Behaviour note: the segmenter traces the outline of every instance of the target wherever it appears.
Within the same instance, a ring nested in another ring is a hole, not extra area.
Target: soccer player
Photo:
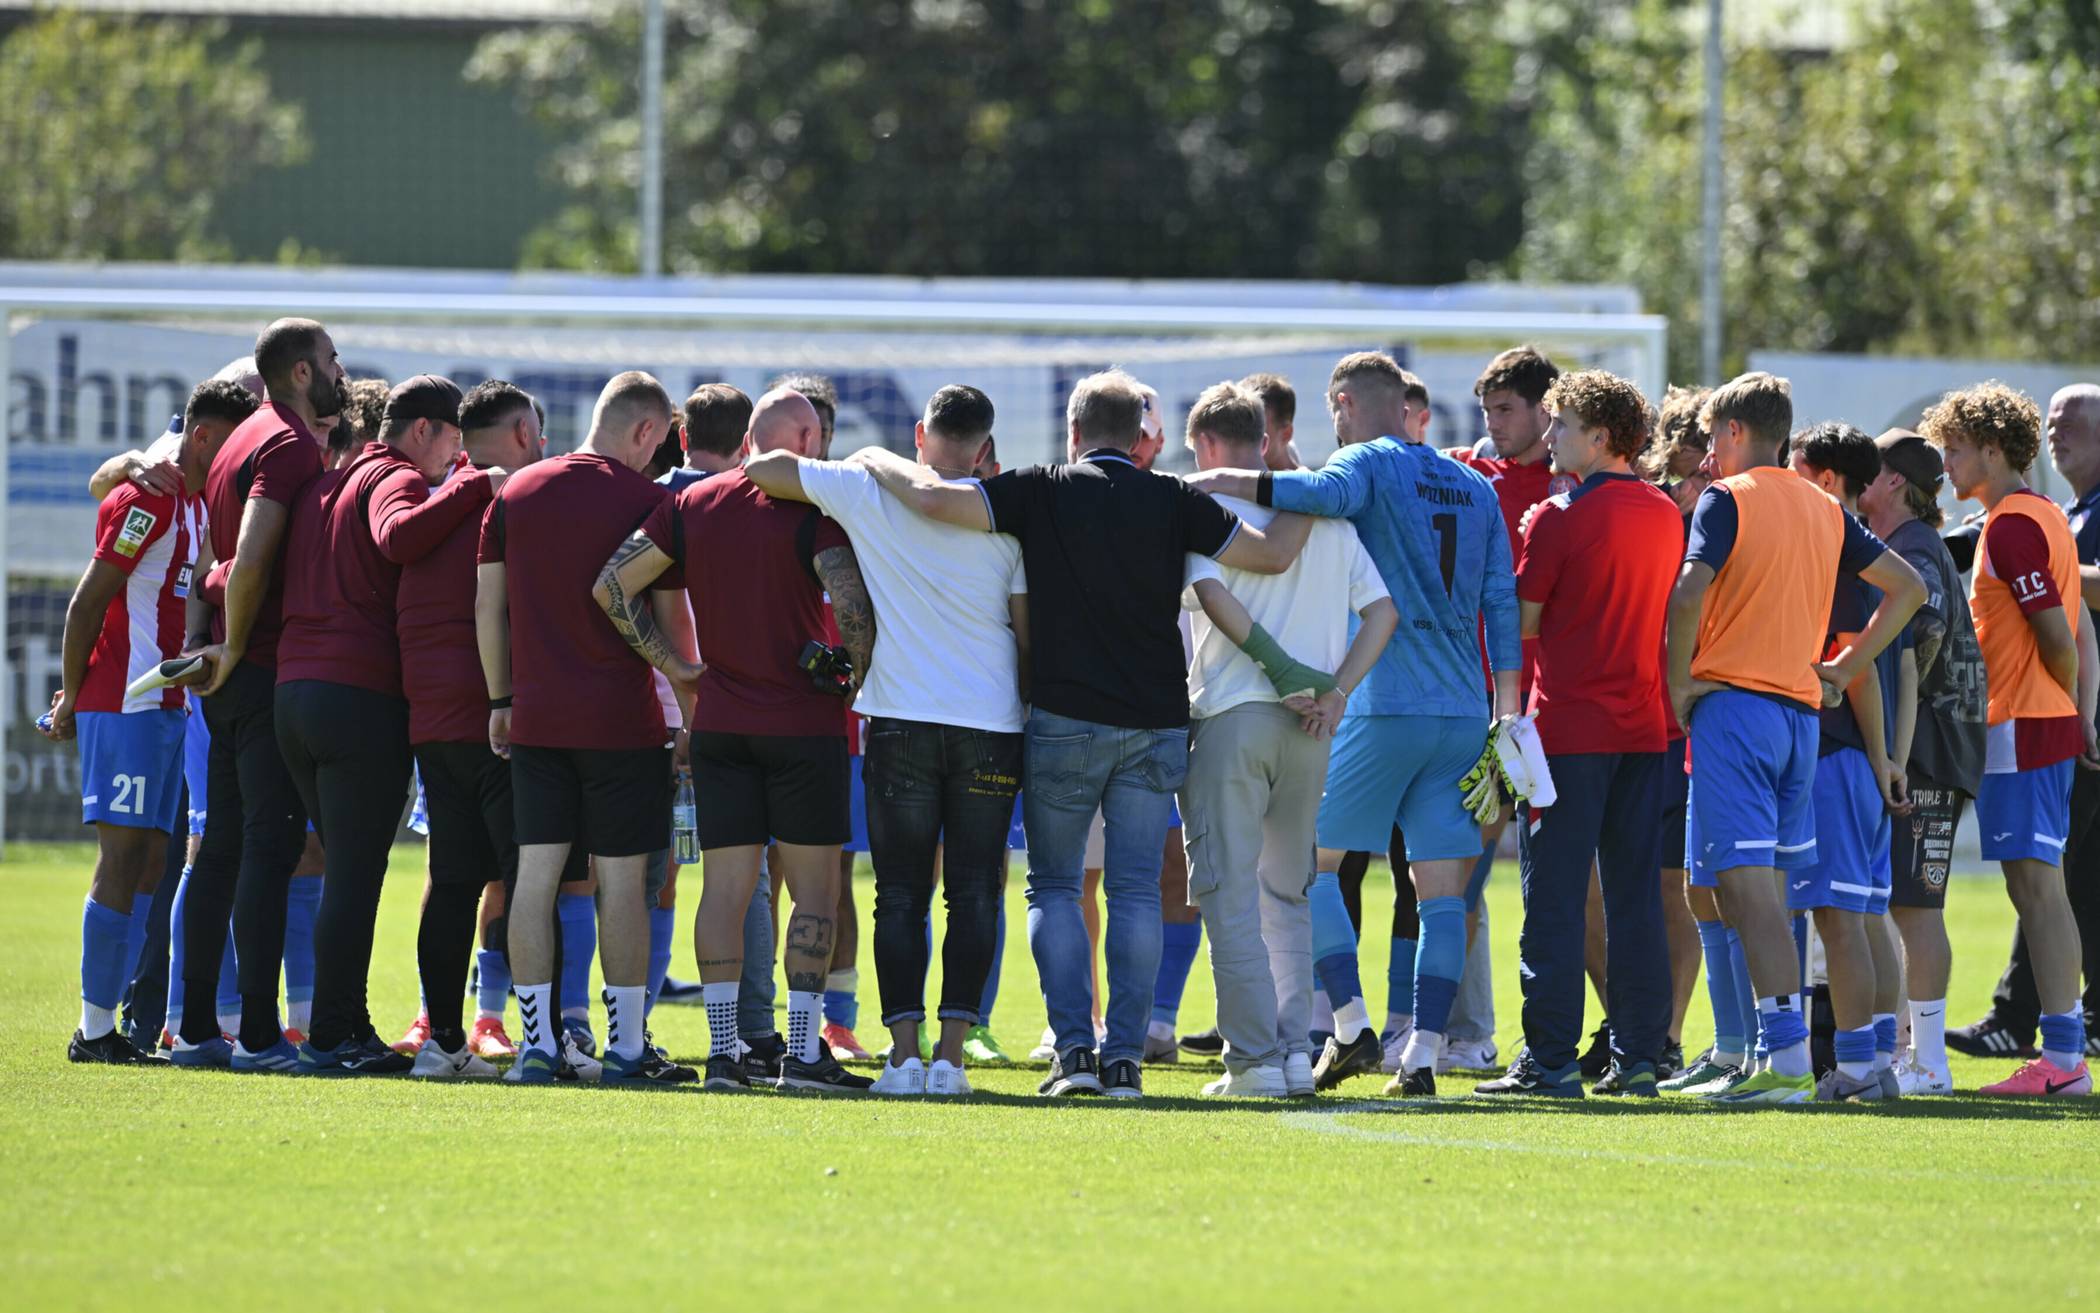
[[[1847,690],[1842,705],[1822,708],[1813,794],[1815,861],[1788,874],[1788,911],[1810,913],[1822,944],[1834,1025],[1834,1067],[1817,1082],[1816,1097],[1826,1101],[1877,1100],[1901,1095],[1892,1066],[1900,991],[1898,952],[1886,915],[1890,894],[1891,814],[1904,814],[1910,807],[1904,770],[1891,754],[1895,707],[1915,707],[1916,667],[1900,634]],[[1827,421],[1795,434],[1790,443],[1790,466],[1797,475],[1839,500],[1850,519],[1856,516],[1858,498],[1880,474],[1880,454],[1866,434],[1849,425]],[[1855,640],[1876,598],[1854,571],[1839,571],[1826,641],[1833,652]]]
[[[424,792],[429,828],[429,873],[416,946],[427,1033],[415,1052],[415,1074],[442,1078],[493,1075],[483,1059],[516,1055],[501,1027],[509,973],[503,958],[509,926],[507,890],[516,883],[517,856],[509,766],[490,749],[485,712],[486,692],[474,629],[475,561],[483,510],[505,476],[540,460],[545,445],[531,397],[507,381],[488,380],[473,387],[458,403],[457,418],[467,465],[448,470],[440,497],[462,498],[473,505],[423,551],[401,562],[395,614],[403,693],[408,703],[408,737]],[[481,988],[480,1011],[471,1034],[462,1033],[461,993],[479,902],[503,909],[486,928],[477,970]],[[487,486],[478,495],[467,488],[476,480]]]
[[[1892,886],[1889,915],[1900,935],[1909,1003],[1911,1046],[1895,1070],[1901,1095],[1953,1093],[1946,1050],[1945,1008],[1952,961],[1943,913],[1955,833],[1966,803],[1979,792],[1984,765],[1987,706],[1985,672],[1960,574],[1939,534],[1944,467],[1938,450],[1913,431],[1893,428],[1876,439],[1883,468],[1858,501],[1871,529],[1912,565],[1926,582],[1928,597],[1912,619],[1909,636],[1918,677],[1909,751],[1903,751],[1900,709],[1894,758],[1905,767],[1911,813],[1895,822],[1891,848]]]
[[[1265,422],[1261,467],[1272,470],[1296,469],[1301,466],[1293,441],[1296,404],[1295,391],[1286,379],[1275,373],[1259,372],[1240,380],[1240,386],[1254,392],[1262,403]]]
[[[1328,742],[1350,695],[1382,654],[1399,620],[1386,587],[1350,525],[1321,520],[1290,569],[1276,577],[1223,569],[1208,557],[1192,556],[1184,607],[1205,609],[1194,621],[1196,653],[1189,672],[1192,725],[1189,770],[1182,794],[1189,827],[1190,889],[1211,930],[1211,958],[1227,1074],[1203,1088],[1206,1095],[1252,1097],[1311,1096],[1315,1091],[1309,1040],[1312,973],[1306,863],[1327,768]],[[1227,382],[1202,392],[1188,418],[1187,439],[1200,469],[1257,467],[1263,461],[1263,412],[1257,395]],[[1221,496],[1219,503],[1249,523],[1265,527],[1276,514],[1244,500]],[[1303,653],[1315,670],[1335,669],[1333,680],[1311,685],[1294,655]],[[1362,619],[1353,638],[1349,632],[1352,613]]]
[[[783,878],[795,905],[784,936],[790,1024],[779,1084],[791,1089],[858,1090],[872,1082],[844,1070],[820,1041],[822,990],[832,960],[841,848],[850,830],[847,754],[837,688],[819,684],[797,658],[822,631],[823,600],[828,592],[853,667],[848,688],[857,688],[870,669],[875,615],[844,531],[812,508],[772,500],[742,471],[730,471],[690,486],[658,507],[638,530],[605,557],[593,594],[629,646],[670,678],[687,708],[704,880],[694,935],[710,1030],[707,1089],[749,1088],[748,1074],[738,1056],[737,998],[745,920],[768,840],[776,841]],[[762,396],[751,413],[751,450],[814,456],[821,450],[818,414],[802,394],[782,388]],[[683,586],[706,663],[702,669],[660,631],[666,604],[653,617],[639,599],[645,590]]]
[[[1525,1051],[1503,1077],[1477,1086],[1477,1092],[1581,1097],[1578,1058],[1584,991],[1585,918],[1593,861],[1602,883],[1613,1072],[1607,1093],[1653,1097],[1669,1020],[1670,994],[1658,872],[1668,733],[1664,708],[1661,640],[1684,527],[1671,502],[1630,468],[1650,439],[1652,413],[1636,385],[1603,371],[1582,371],[1555,378],[1543,400],[1554,417],[1545,439],[1553,471],[1580,480],[1576,488],[1545,501],[1528,521],[1516,578],[1522,634],[1536,640],[1531,704],[1558,798],[1550,807],[1532,807],[1519,833],[1524,912],[1520,943]]]
[[[62,685],[54,696],[46,735],[56,741],[79,737],[84,821],[96,827],[98,853],[83,917],[81,971],[82,1019],[67,1048],[71,1061],[129,1064],[148,1057],[115,1029],[116,1009],[143,939],[144,915],[159,884],[181,803],[185,711],[183,689],[171,686],[132,696],[127,685],[181,649],[194,561],[204,527],[202,495],[213,457],[230,433],[256,409],[253,397],[235,384],[207,380],[193,391],[186,405],[177,462],[183,478],[183,492],[172,498],[122,482],[100,503],[93,557],[67,609],[62,642]]]
[[[1353,930],[1341,902],[1336,873],[1345,852],[1378,850],[1397,820],[1405,834],[1421,921],[1412,1030],[1390,1092],[1433,1095],[1435,1069],[1466,955],[1464,892],[1482,849],[1481,830],[1463,804],[1459,782],[1479,761],[1489,733],[1488,702],[1480,673],[1483,621],[1497,717],[1517,713],[1518,613],[1506,528],[1487,477],[1417,441],[1391,436],[1405,431],[1407,376],[1389,356],[1365,351],[1342,358],[1329,379],[1327,401],[1342,448],[1322,470],[1280,472],[1206,471],[1194,483],[1221,495],[1250,497],[1265,506],[1351,520],[1406,619],[1359,690],[1360,713],[1343,720],[1332,750],[1327,788],[1319,813],[1316,888],[1330,892],[1331,915],[1314,903],[1314,965],[1336,1009],[1336,1028],[1315,1069],[1322,1090],[1380,1067],[1383,1049],[1363,1007]]]
[[[227,1047],[208,1009],[187,1007],[170,1057],[176,1064],[284,1071],[292,1054],[278,1026],[278,967],[284,951],[289,879],[304,848],[307,812],[280,753],[274,711],[278,639],[283,626],[281,557],[292,506],[322,470],[323,452],[312,428],[322,416],[339,414],[349,401],[341,367],[328,331],[309,319],[281,319],[264,328],[253,356],[269,399],[228,438],[213,460],[204,491],[208,530],[196,567],[205,582],[191,591],[186,649],[209,657],[212,672],[202,691],[210,742],[207,826],[186,889],[184,968],[186,999],[211,998],[226,939],[226,913],[232,905],[242,1007],[237,1046]]]
[[[885,494],[863,464],[807,460],[783,447],[759,456],[745,467],[751,482],[775,500],[810,503],[846,530],[881,624],[855,710],[866,722],[865,815],[876,879],[874,944],[885,1026],[893,1039],[876,1091],[883,1093],[953,1095],[971,1091],[963,1069],[965,1036],[983,1021],[980,1006],[991,969],[1008,830],[1021,775],[1023,716],[1017,653],[1027,631],[1024,575],[1017,543],[918,516]],[[969,477],[993,428],[994,405],[976,388],[952,384],[935,392],[914,432],[919,462],[947,478]],[[926,935],[938,851],[948,911],[937,1042],[929,1067],[920,1051],[929,945]]]
[[[2046,437],[2052,460],[2076,496],[2065,508],[2078,550],[2085,601],[2089,607],[2100,600],[2100,489],[2100,385],[2088,383],[2064,387],[2052,397],[2046,417]],[[2074,775],[2070,813],[2072,820],[2064,857],[2065,889],[2078,925],[2084,961],[2087,1057],[2100,1056],[2100,1032],[2094,1021],[2100,1014],[2100,831],[2093,822],[2100,817],[2100,775],[2081,770]],[[2016,928],[2012,953],[1985,1018],[1948,1034],[1949,1045],[1974,1056],[2031,1055],[2039,1007],[2026,937]]]
[[[599,882],[600,954],[608,1029],[600,1080],[674,1084],[698,1079],[694,1069],[667,1062],[644,1039],[649,924],[645,896],[648,855],[663,847],[670,824],[672,749],[648,669],[604,620],[590,593],[600,565],[668,495],[665,489],[639,475],[675,418],[670,399],[653,376],[632,370],[609,379],[594,407],[589,434],[577,451],[541,461],[507,479],[484,516],[478,549],[476,635],[490,709],[490,747],[509,758],[519,872],[507,924],[523,1046],[508,1078],[526,1084],[557,1079],[562,1042],[555,1015],[555,898],[573,847],[586,845]],[[676,640],[688,635],[683,608],[664,604],[657,618]]]
[[[1790,387],[1771,374],[1750,372],[1714,392],[1700,412],[1720,478],[1702,494],[1690,527],[1686,558],[1671,597],[1667,671],[1673,712],[1690,733],[1691,784],[1687,841],[1695,885],[1716,889],[1724,919],[1740,936],[1757,1003],[1758,1024],[1771,1066],[1708,1098],[1743,1104],[1806,1102],[1814,1095],[1799,961],[1780,876],[1807,867],[1817,859],[1814,806],[1818,708],[1835,699],[1898,634],[1925,595],[1916,573],[1827,495],[1780,464],[1793,419]],[[1839,569],[1853,570],[1886,594],[1858,638],[1835,661],[1821,663]]]
[[[2093,715],[2100,696],[2100,662],[2084,602],[2076,545],[2063,511],[2028,487],[2025,476],[2040,448],[2040,415],[2033,401],[2001,383],[1990,382],[1944,395],[1923,417],[1919,432],[1942,450],[1949,483],[1959,498],[1979,500],[1987,512],[1971,582],[1970,603],[1987,674],[1988,714],[1985,767],[1977,805],[1983,859],[2001,863],[2026,944],[2039,1005],[2040,1055],[1982,1093],[2034,1097],[2091,1093],[2092,1083],[2084,1057],[2085,1027],[2079,996],[2081,935],[2065,891],[2063,860],[2069,834],[2072,778],[2078,763],[2100,770]]]
[[[1310,525],[1282,516],[1266,532],[1255,530],[1172,476],[1138,470],[1131,453],[1142,439],[1143,395],[1130,375],[1113,370],[1081,378],[1067,403],[1069,463],[1008,471],[983,483],[942,480],[936,472],[874,451],[861,456],[885,487],[921,513],[975,530],[1006,533],[1021,542],[1030,598],[1028,663],[1032,704],[1026,732],[1024,813],[1029,847],[1030,937],[1058,1050],[1039,1092],[1052,1096],[1104,1093],[1121,1098],[1143,1097],[1140,1065],[1160,956],[1159,869],[1175,792],[1186,775],[1188,710],[1178,622],[1185,555],[1193,551],[1234,567],[1278,574],[1293,560]],[[1089,1012],[1089,947],[1079,903],[1086,832],[1097,809],[1106,815],[1107,1035],[1097,1056]]]

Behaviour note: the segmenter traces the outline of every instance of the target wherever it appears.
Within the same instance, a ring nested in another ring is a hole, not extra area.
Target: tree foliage
[[[228,248],[213,234],[212,219],[219,195],[245,171],[297,161],[306,149],[298,109],[274,101],[255,43],[226,46],[222,27],[166,21],[128,23],[60,9],[38,16],[0,40],[0,161],[5,159],[10,185],[0,188],[0,253],[15,259],[192,260],[224,257]]]

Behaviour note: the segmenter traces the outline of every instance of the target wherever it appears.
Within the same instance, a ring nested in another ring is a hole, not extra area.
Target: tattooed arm
[[[622,543],[599,573],[592,594],[625,642],[652,666],[664,672],[674,685],[690,685],[701,674],[698,666],[678,652],[659,627],[648,603],[648,586],[672,565],[671,558],[641,530],[637,530]]]
[[[829,548],[818,553],[813,562],[816,573],[830,596],[834,615],[843,643],[853,660],[855,689],[863,685],[870,667],[876,635],[876,616],[851,546]]]

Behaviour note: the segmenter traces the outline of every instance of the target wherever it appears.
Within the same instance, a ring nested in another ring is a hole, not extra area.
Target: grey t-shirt
[[[1887,537],[1888,546],[1916,569],[1926,585],[1927,599],[1911,620],[1910,633],[1919,655],[1918,715],[1909,765],[1912,780],[1977,795],[1984,766],[1987,695],[1985,671],[1967,600],[1955,563],[1937,531],[1917,520],[1909,520]],[[1924,655],[1937,643],[1928,665]]]

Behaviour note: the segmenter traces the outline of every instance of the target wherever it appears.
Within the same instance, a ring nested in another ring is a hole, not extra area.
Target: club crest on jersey
[[[134,507],[128,511],[124,523],[118,533],[114,545],[116,552],[128,557],[137,556],[157,522],[157,518],[151,513],[141,508]]]

